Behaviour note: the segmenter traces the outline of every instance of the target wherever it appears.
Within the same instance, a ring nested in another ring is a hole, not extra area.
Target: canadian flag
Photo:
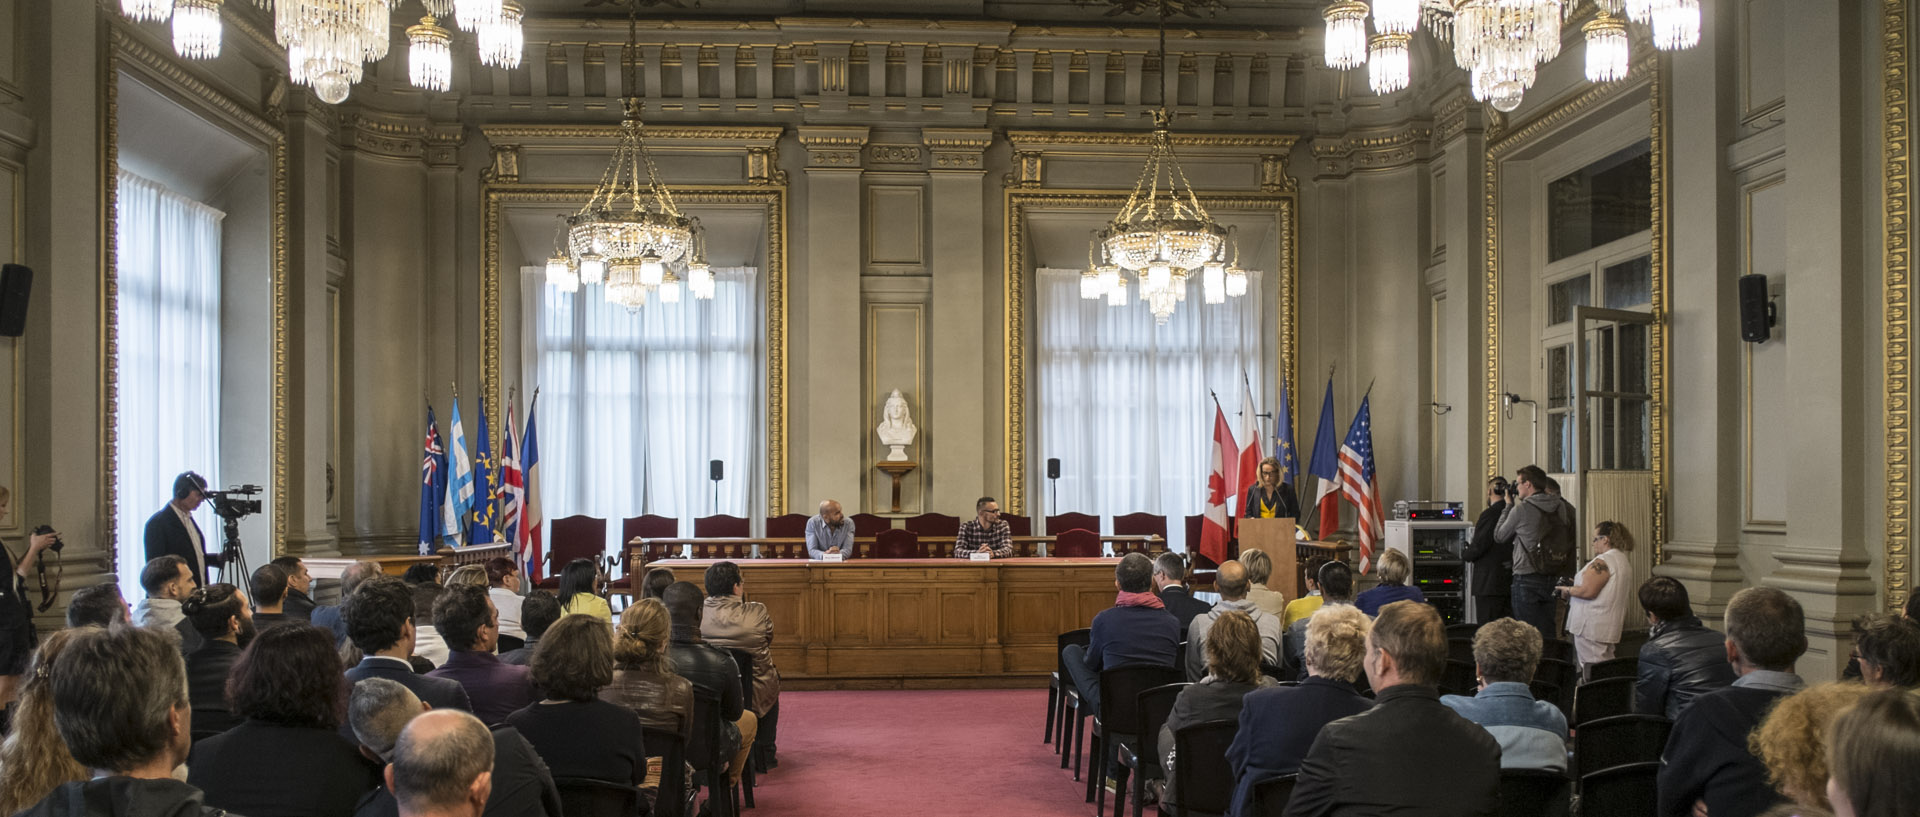
[[[1239,431],[1238,438],[1249,440],[1245,447],[1238,450],[1236,482],[1231,489],[1238,503],[1245,503],[1248,490],[1257,484],[1259,464],[1264,457],[1258,419],[1250,383],[1243,378],[1243,398],[1241,406]],[[1236,514],[1241,517],[1248,516],[1247,510],[1242,506]]]
[[[1214,425],[1211,470],[1208,481],[1208,493],[1203,512],[1201,540],[1197,551],[1220,565],[1226,561],[1230,533],[1226,497],[1229,490],[1227,464],[1232,461],[1238,450],[1223,411],[1216,402],[1216,420]]]

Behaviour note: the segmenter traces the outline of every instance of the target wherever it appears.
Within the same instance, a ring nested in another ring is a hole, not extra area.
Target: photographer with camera
[[[50,549],[58,551],[62,545],[57,531],[43,524],[30,536],[26,553],[16,555],[11,546],[0,541],[0,711],[7,709],[13,702],[20,678],[37,643],[37,636],[32,619],[33,609],[26,591],[26,575],[36,568],[43,552]],[[8,512],[11,498],[9,489],[0,485],[0,520],[4,520]],[[0,717],[0,726],[9,719]]]
[[[1512,540],[1512,571],[1511,599],[1515,618],[1535,626],[1547,640],[1557,639],[1559,634],[1555,625],[1558,603],[1554,588],[1562,577],[1571,577],[1576,566],[1577,544],[1574,508],[1557,494],[1549,492],[1550,481],[1543,469],[1529,464],[1516,472],[1515,491],[1494,532],[1495,540]]]
[[[1503,476],[1495,476],[1487,482],[1486,507],[1477,518],[1471,539],[1460,558],[1471,564],[1472,594],[1478,622],[1484,623],[1512,615],[1511,595],[1512,567],[1511,541],[1499,539],[1494,535],[1500,518],[1508,506],[1508,499],[1514,489]]]
[[[196,587],[208,584],[208,564],[218,564],[219,553],[208,551],[201,531],[191,514],[206,498],[207,481],[196,473],[189,471],[179,475],[173,483],[173,500],[147,520],[144,533],[145,556],[148,561],[167,555],[181,556],[191,568]]]

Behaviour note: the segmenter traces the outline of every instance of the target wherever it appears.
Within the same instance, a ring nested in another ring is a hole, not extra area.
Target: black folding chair
[[[1283,817],[1289,800],[1297,781],[1297,774],[1290,774],[1263,781],[1254,785],[1251,796],[1251,807],[1248,811],[1249,817]]]
[[[1235,781],[1226,753],[1238,730],[1238,720],[1218,720],[1185,726],[1174,733],[1175,754],[1169,789],[1174,803],[1161,802],[1161,814],[1171,813],[1177,817],[1212,817],[1229,811]]]
[[[1470,664],[1474,663],[1471,637],[1451,636],[1447,639],[1448,649],[1448,656],[1449,660],[1461,661]]]
[[[1573,644],[1569,641],[1557,639],[1544,639],[1542,656],[1547,659],[1551,659],[1571,664],[1577,664],[1577,654]]]
[[[1047,705],[1047,718],[1042,743],[1055,743],[1055,751],[1064,751],[1064,739],[1056,741],[1056,735],[1064,737],[1065,731],[1067,693],[1073,685],[1060,654],[1068,645],[1075,644],[1085,648],[1090,641],[1090,628],[1083,628],[1060,634],[1057,638],[1056,657],[1057,665],[1050,681]]]
[[[1157,743],[1160,732],[1181,690],[1186,687],[1187,683],[1173,683],[1144,690],[1137,696],[1135,733],[1138,737],[1136,746],[1122,745],[1117,748],[1123,774],[1121,784],[1130,781],[1134,800],[1134,817],[1140,817],[1143,811],[1146,782],[1151,772],[1158,768],[1161,748]],[[1121,817],[1127,798],[1127,786],[1116,785],[1114,817]]]
[[[1660,762],[1673,723],[1661,716],[1628,714],[1589,721],[1581,725],[1574,734],[1574,759],[1582,779],[1590,775],[1618,767]]]
[[[1534,680],[1547,682],[1555,688],[1555,695],[1551,698],[1539,698],[1555,704],[1564,714],[1571,716],[1574,689],[1579,681],[1579,670],[1573,663],[1553,658],[1542,658],[1536,668]]]
[[[566,817],[638,817],[640,798],[638,788],[632,785],[590,778],[555,777],[554,782]]]
[[[1587,668],[1587,678],[1588,682],[1617,678],[1637,678],[1638,662],[1637,657],[1623,657],[1611,659],[1594,664]]]
[[[1570,725],[1576,728],[1583,724],[1620,715],[1632,714],[1637,677],[1618,677],[1579,684],[1575,690],[1573,711]]]
[[[1471,623],[1461,622],[1447,625],[1444,630],[1446,637],[1450,640],[1457,638],[1465,638],[1469,643],[1483,623]]]
[[[754,698],[754,678],[751,653],[743,649],[731,648],[727,650],[733,658],[739,671],[743,698],[750,705]],[[753,790],[756,782],[754,757],[755,753],[750,750],[749,759],[741,776],[742,804],[747,808],[755,807]]]
[[[1096,803],[1096,814],[1104,810],[1104,788],[1101,783],[1109,762],[1118,763],[1117,747],[1140,737],[1129,732],[1139,723],[1138,706],[1141,692],[1151,688],[1179,682],[1183,678],[1171,667],[1129,667],[1100,671],[1099,711],[1094,720],[1092,735],[1092,759],[1088,761],[1086,801]]]
[[[1661,764],[1656,761],[1614,767],[1582,775],[1580,783],[1581,817],[1642,817],[1656,812],[1658,804],[1657,789],[1657,777]]]
[[[686,784],[686,767],[688,734],[656,729],[643,729],[643,740],[649,754],[658,754],[662,759],[660,776],[652,810],[652,817],[681,817],[686,814],[690,796]],[[694,725],[690,716],[687,727],[690,731]]]
[[[1570,814],[1573,782],[1565,773],[1536,769],[1506,769],[1501,772],[1499,817],[1566,817]]]
[[[1450,659],[1446,661],[1438,688],[1442,693],[1465,696],[1473,696],[1478,690],[1478,676],[1476,664]]]
[[[725,751],[722,739],[722,719],[719,696],[695,688],[692,736],[687,748],[687,756],[699,775],[698,780],[703,778],[712,817],[736,817],[738,812],[727,772],[727,765],[731,758]]]

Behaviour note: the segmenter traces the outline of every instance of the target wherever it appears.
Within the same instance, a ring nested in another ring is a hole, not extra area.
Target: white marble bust
[[[882,412],[882,420],[876,430],[881,443],[891,448],[886,460],[890,462],[908,461],[904,448],[913,442],[918,431],[913,422],[906,402],[899,390],[895,388],[886,400]]]

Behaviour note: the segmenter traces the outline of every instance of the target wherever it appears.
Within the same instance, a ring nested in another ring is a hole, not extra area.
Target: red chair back
[[[1067,530],[1057,535],[1053,547],[1049,549],[1049,556],[1077,558],[1090,558],[1102,556],[1102,544],[1098,534],[1090,530],[1077,528]]]
[[[921,536],[934,537],[946,537],[957,536],[961,521],[958,517],[935,513],[928,513],[905,519],[904,528],[912,531]]]
[[[726,515],[707,516],[694,519],[694,538],[743,538],[749,536],[748,519]]]
[[[1117,535],[1153,535],[1166,539],[1168,531],[1166,516],[1144,513],[1136,513],[1114,517],[1113,533]]]
[[[770,517],[766,520],[766,536],[772,538],[803,538],[805,534],[805,528],[811,517],[805,514],[788,514],[780,516]]]
[[[636,538],[678,538],[678,520],[675,518],[649,514],[623,519],[621,543],[623,547]]]
[[[1000,519],[1008,523],[1011,535],[1017,537],[1033,536],[1032,531],[1031,517],[1026,516],[1002,513]]]
[[[539,583],[541,587],[550,586],[557,589],[560,571],[570,562],[579,558],[600,559],[605,553],[606,519],[579,515],[552,520],[549,528],[546,579]]]
[[[924,558],[918,536],[915,532],[903,529],[890,529],[882,531],[878,534],[872,550],[873,558],[894,559]]]
[[[1062,532],[1075,529],[1081,529],[1098,532],[1100,528],[1100,519],[1096,516],[1079,513],[1065,513],[1046,517],[1046,530],[1049,534],[1056,535]]]
[[[1219,566],[1212,559],[1201,554],[1199,550],[1204,522],[1204,515],[1192,515],[1185,517],[1186,529],[1186,554],[1189,560],[1191,570],[1204,570],[1211,571]]]
[[[865,513],[857,513],[850,516],[855,524],[855,537],[874,537],[893,527],[891,519],[873,514]]]

